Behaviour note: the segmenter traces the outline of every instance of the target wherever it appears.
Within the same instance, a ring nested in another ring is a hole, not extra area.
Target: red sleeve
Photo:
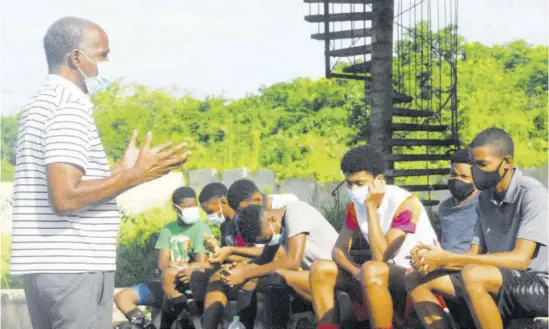
[[[355,210],[354,203],[351,202],[348,207],[347,213],[346,215],[346,219],[345,223],[347,228],[353,231],[358,231],[359,229]]]
[[[237,247],[246,247],[248,246],[244,241],[240,233],[237,233],[236,238],[236,243],[235,243]]]
[[[413,213],[409,210],[405,210],[401,212],[400,212],[393,220],[391,224],[391,228],[398,229],[399,229],[407,233],[415,233],[416,228],[416,224],[412,222]]]

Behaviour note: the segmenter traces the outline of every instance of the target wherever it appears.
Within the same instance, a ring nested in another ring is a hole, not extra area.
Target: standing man
[[[93,119],[90,95],[105,89],[109,83],[104,69],[109,63],[109,50],[108,37],[101,27],[92,22],[77,17],[66,17],[58,20],[49,28],[44,38],[44,48],[50,74],[30,104],[22,110],[19,128],[14,196],[11,266],[11,274],[23,275],[25,293],[32,324],[35,329],[111,328],[114,280],[116,264],[116,240],[120,219],[115,198],[126,190],[164,175],[186,162],[189,153],[179,154],[185,144],[169,149],[170,143],[150,149],[151,133],[147,134],[139,151],[136,147],[137,131],[133,135],[128,148],[121,162],[113,168],[109,168],[106,156]]]

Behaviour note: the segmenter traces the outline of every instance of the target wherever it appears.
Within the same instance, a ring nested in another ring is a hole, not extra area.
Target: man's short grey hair
[[[83,40],[86,27],[90,25],[94,25],[96,24],[86,19],[75,17],[64,17],[53,23],[49,28],[44,37],[43,43],[49,70],[52,71],[58,68],[63,62],[66,54],[76,49],[80,48]]]

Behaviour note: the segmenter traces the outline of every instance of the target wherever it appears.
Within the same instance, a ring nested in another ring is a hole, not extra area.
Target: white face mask
[[[283,232],[282,227],[280,233],[278,234],[275,233],[273,226],[270,222],[269,224],[273,234],[271,240],[266,244],[269,246],[280,245],[282,242],[282,234]]]
[[[84,52],[80,51],[81,54],[89,60],[96,65],[97,75],[94,77],[87,77],[82,70],[78,67],[79,72],[85,77],[84,82],[90,96],[96,93],[106,90],[108,86],[112,83],[112,65],[110,61],[104,61],[96,62],[87,56]]]
[[[200,211],[198,207],[182,208],[176,205],[174,206],[179,210],[178,212],[178,216],[181,221],[185,224],[190,225],[196,223],[200,218]]]
[[[224,223],[225,221],[225,216],[224,216],[220,200],[219,203],[220,211],[215,213],[209,214],[207,216],[208,219],[212,225],[218,225],[218,226]]]
[[[353,189],[349,189],[347,190],[349,198],[355,203],[359,204],[363,204],[365,203],[368,196],[368,186],[364,185],[366,186],[358,187],[357,187]]]

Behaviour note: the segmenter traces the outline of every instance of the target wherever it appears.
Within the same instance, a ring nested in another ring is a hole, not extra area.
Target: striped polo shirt
[[[65,163],[73,165],[84,171],[83,180],[101,179],[110,175],[110,169],[92,114],[93,106],[89,97],[71,82],[59,76],[50,75],[30,103],[21,110],[16,155],[16,171],[13,189],[13,212],[11,266],[11,274],[46,273],[70,273],[104,271],[114,271],[116,263],[116,241],[120,220],[116,199],[90,206],[70,215],[64,216],[55,215],[49,200],[46,172],[46,165],[54,163]]]

